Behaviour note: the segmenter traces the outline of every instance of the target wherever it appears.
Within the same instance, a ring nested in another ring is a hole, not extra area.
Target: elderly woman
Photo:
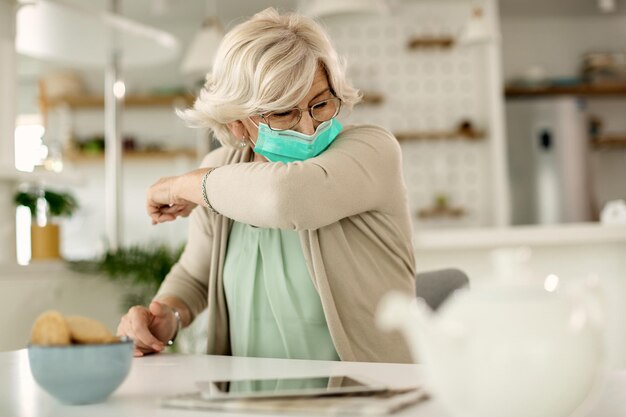
[[[181,176],[162,178],[148,190],[148,211],[154,224],[191,214],[187,245],[178,263],[170,271],[150,307],[134,306],[122,319],[117,333],[134,338],[136,356],[160,351],[174,339],[181,326],[188,326],[201,311],[208,309],[208,354],[329,360],[410,362],[408,348],[399,334],[382,333],[375,325],[376,306],[383,295],[392,290],[414,294],[414,258],[411,240],[411,223],[402,171],[400,147],[394,137],[384,129],[371,125],[343,127],[335,116],[358,101],[359,95],[346,78],[344,69],[323,28],[309,18],[293,14],[281,15],[269,8],[232,29],[223,40],[205,86],[195,104],[182,116],[194,126],[210,127],[223,146],[206,155],[201,168]]]

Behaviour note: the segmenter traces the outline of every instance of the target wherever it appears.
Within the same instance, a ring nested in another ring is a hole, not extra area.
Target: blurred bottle
[[[45,192],[43,188],[39,188],[34,217],[35,222],[31,226],[31,260],[49,260],[60,259],[60,239],[59,226],[52,223],[50,215],[49,204],[45,197]]]

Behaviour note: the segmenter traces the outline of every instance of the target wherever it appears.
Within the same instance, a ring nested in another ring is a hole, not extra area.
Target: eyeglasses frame
[[[258,115],[267,125],[271,130],[276,131],[282,131],[289,130],[296,126],[301,120],[303,111],[307,111],[312,119],[318,122],[323,122],[328,121],[326,120],[319,120],[314,117],[312,113],[312,110],[314,107],[332,100],[337,100],[338,105],[334,115],[330,118],[328,120],[330,120],[338,115],[341,109],[342,101],[339,97],[334,96],[330,98],[323,100],[312,105],[306,108],[295,107],[285,111],[299,110],[299,115],[297,119],[293,125],[287,128],[283,129],[276,129],[272,128],[269,122],[266,118],[266,116],[276,112],[272,112]]]

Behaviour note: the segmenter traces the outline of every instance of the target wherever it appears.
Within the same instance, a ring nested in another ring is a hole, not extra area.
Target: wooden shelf
[[[505,87],[505,96],[508,98],[529,98],[547,96],[569,95],[586,97],[593,96],[626,96],[626,84],[613,84],[601,85],[581,84],[583,85],[563,86],[527,87],[521,87],[509,85]]]
[[[454,38],[450,36],[442,36],[438,37],[432,36],[414,36],[409,39],[407,43],[407,47],[409,50],[430,49],[450,49],[454,44]]]
[[[373,92],[363,92],[362,100],[357,104],[366,105],[379,105],[383,103],[384,101],[384,97],[382,94]]]
[[[626,134],[617,134],[613,135],[605,135],[592,139],[591,143],[593,148],[600,149],[615,149],[617,148],[622,149],[622,148],[626,149]]]
[[[453,131],[441,131],[421,132],[415,131],[393,132],[394,135],[398,141],[429,140],[433,141],[440,140],[456,140],[479,141],[485,139],[485,133],[481,131],[465,133],[457,130]]]
[[[137,160],[171,159],[176,158],[196,159],[197,153],[193,150],[183,149],[178,150],[130,151],[124,151],[123,156],[124,159]],[[104,161],[104,153],[95,154],[79,152],[66,152],[63,158],[69,162],[77,162],[75,163],[85,162]]]
[[[124,98],[124,106],[131,107],[157,107],[178,105],[185,106],[191,105],[195,101],[195,96],[188,94],[178,94],[174,95],[129,95]],[[63,106],[67,106],[73,109],[86,108],[102,108],[104,105],[104,98],[101,96],[69,96],[61,98],[45,99],[40,100],[41,105],[47,109]]]
[[[436,206],[432,206],[419,209],[416,212],[416,217],[423,220],[448,218],[446,219],[456,219],[461,218],[467,214],[467,212],[464,208],[460,207]]]

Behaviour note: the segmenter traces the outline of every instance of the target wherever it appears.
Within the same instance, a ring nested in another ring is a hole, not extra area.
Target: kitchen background
[[[276,1],[133,0],[120,2],[121,14],[174,35],[181,47],[167,63],[123,67],[126,101],[121,114],[124,145],[120,247],[166,244],[177,249],[186,239],[186,219],[152,228],[144,210],[145,189],[158,178],[194,169],[202,155],[214,145],[205,133],[186,128],[172,110],[190,105],[196,77],[181,72],[181,60],[206,17],[216,17],[227,29],[268,5],[284,10],[300,9],[319,14],[339,52],[347,59],[348,73],[366,97],[343,121],[380,124],[395,133],[403,149],[405,174],[414,221],[418,270],[460,266],[474,282],[492,278],[488,252],[495,247],[529,245],[534,251],[532,266],[537,280],[553,273],[566,280],[597,276],[605,285],[611,320],[614,362],[623,364],[626,357],[626,308],[620,302],[626,294],[626,225],[597,223],[606,202],[626,198],[626,2],[616,0],[448,1],[409,0],[344,2],[280,0]],[[71,218],[61,220],[61,255],[68,260],[100,258],[108,248],[106,237],[105,164],[102,152],[105,113],[103,103],[104,67],[4,53],[15,63],[14,102],[4,95],[2,105],[17,116],[15,142],[2,144],[2,192],[11,197],[17,188],[37,183],[74,194],[80,206]],[[25,299],[36,299],[21,323],[0,320],[0,327],[12,329],[16,336],[0,344],[0,350],[22,346],[27,324],[46,306],[88,311],[113,326],[120,313],[119,303],[128,288],[101,278],[85,278],[58,262],[30,261],[30,212],[7,201],[3,224],[5,273],[0,272],[0,284],[12,291],[0,291],[0,299],[12,314],[23,316]],[[18,173],[7,153],[15,154],[19,170],[32,171],[32,158],[61,173]],[[106,10],[108,1],[61,1],[91,10]],[[3,58],[2,78],[11,77],[10,61]],[[94,303],[96,293],[113,301],[103,304]],[[17,229],[17,250],[12,250],[12,229]],[[41,130],[48,157],[41,155]],[[357,2],[361,10],[341,10]],[[0,1],[7,17],[12,8]],[[385,5],[387,12],[371,11]]]

